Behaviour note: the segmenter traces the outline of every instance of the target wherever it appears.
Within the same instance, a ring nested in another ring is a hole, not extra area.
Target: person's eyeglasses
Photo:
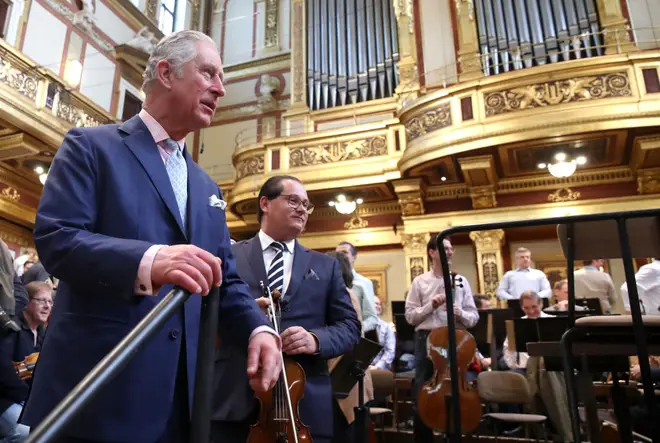
[[[279,196],[287,199],[289,207],[290,207],[296,210],[302,205],[302,206],[308,215],[312,213],[314,209],[314,205],[311,202],[302,200],[298,197],[294,195],[282,194]]]
[[[30,301],[34,302],[39,305],[53,305],[53,301],[49,299],[42,299],[34,298]]]

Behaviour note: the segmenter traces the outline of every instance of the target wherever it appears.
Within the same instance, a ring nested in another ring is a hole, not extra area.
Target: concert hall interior
[[[163,37],[184,29],[201,30],[215,41],[224,67],[225,96],[220,99],[210,126],[187,135],[186,152],[220,186],[230,237],[238,243],[252,238],[260,231],[257,196],[266,179],[282,174],[300,179],[314,208],[297,242],[317,252],[347,252],[356,272],[371,281],[383,326],[396,331],[392,357],[369,380],[375,390],[369,403],[369,442],[406,443],[432,441],[425,432],[432,426],[437,436],[472,441],[504,436],[510,439],[607,442],[653,441],[660,417],[660,8],[659,0],[0,0],[0,235],[14,261],[14,271],[26,283],[45,280],[27,269],[39,263],[33,236],[38,205],[53,160],[68,130],[125,122],[139,113],[145,96],[141,78],[153,48]],[[436,417],[441,425],[431,425],[416,392],[429,393],[434,381],[449,391],[451,374],[441,351],[452,344],[432,344],[435,330],[447,331],[446,299],[431,307],[432,296],[445,292],[441,257],[449,255],[457,329],[468,330],[478,349],[459,370],[461,396],[478,392],[481,408],[460,415],[463,437],[453,435],[446,417]],[[43,329],[37,307],[53,303],[32,297],[56,297],[58,277],[41,268],[54,290],[31,284],[28,305],[20,320]],[[572,358],[564,355],[563,333],[579,328]],[[415,342],[428,335],[430,355],[417,358]],[[625,284],[634,274],[637,285],[634,297]],[[435,236],[450,229],[450,247]],[[460,230],[462,226],[487,224],[486,229]],[[633,317],[644,323],[644,331],[633,326]],[[588,219],[599,214],[613,214],[610,219]],[[637,361],[641,348],[649,363]],[[569,360],[575,373],[565,377]],[[475,308],[474,323],[465,313]]]

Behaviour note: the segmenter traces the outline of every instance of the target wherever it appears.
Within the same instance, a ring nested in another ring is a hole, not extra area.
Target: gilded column
[[[400,58],[397,64],[397,68],[399,77],[399,83],[395,92],[401,104],[418,97],[420,88],[418,67],[417,66],[417,54],[413,4],[413,0],[393,0],[393,3],[397,25]]]
[[[422,234],[402,234],[402,242],[404,249],[406,264],[408,271],[406,274],[406,288],[409,288],[415,277],[424,273],[428,268],[428,255],[426,249],[427,244],[430,239],[430,233],[424,233]]]
[[[309,124],[309,108],[307,104],[306,61],[307,48],[306,21],[306,0],[291,0],[291,15],[290,19],[291,39],[291,76],[292,82],[291,105],[289,109],[283,116],[285,123],[285,135],[292,135],[303,132],[307,132]]]
[[[501,247],[504,239],[504,231],[500,229],[499,230],[483,231],[474,231],[470,233],[470,239],[474,242],[476,250],[480,292],[490,297],[494,307],[496,304],[496,292],[499,282],[503,276],[503,263],[501,251]]]
[[[474,0],[455,0],[456,13],[458,30],[457,29],[458,41],[458,58],[457,62],[459,66],[459,81],[466,81],[484,77],[481,64],[481,57],[480,53],[474,4]]]
[[[597,7],[600,23],[603,30],[605,49],[606,55],[630,52],[638,49],[630,39],[630,35],[628,31],[628,21],[623,14],[620,0],[597,0]]]

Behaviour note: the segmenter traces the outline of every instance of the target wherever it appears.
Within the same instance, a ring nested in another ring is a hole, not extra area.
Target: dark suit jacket
[[[318,355],[303,355],[293,357],[303,368],[306,374],[305,396],[300,405],[300,415],[302,420],[310,429],[314,438],[330,438],[332,433],[333,400],[327,360],[351,350],[360,341],[360,324],[342,277],[337,261],[328,256],[305,248],[296,241],[291,279],[282,302],[281,332],[292,326],[301,326],[318,336],[320,346]],[[246,359],[245,349],[238,349],[227,342],[228,336],[221,336],[220,348],[217,352],[213,420],[236,421],[246,419],[257,406],[245,373]],[[232,247],[236,257],[237,269],[241,277],[249,286],[254,298],[261,297],[260,280],[267,284],[267,278],[259,237],[255,237],[249,240],[236,243]]]
[[[123,124],[71,130],[54,158],[39,206],[35,226],[35,242],[40,258],[48,272],[60,279],[56,301],[22,420],[27,425],[36,426],[72,389],[171,289],[171,285],[164,286],[157,296],[135,296],[134,290],[139,264],[146,250],[153,244],[169,245],[191,243],[222,258],[223,277],[220,314],[220,328],[232,331],[229,338],[237,348],[246,348],[250,333],[257,327],[268,324],[266,318],[253,301],[248,288],[238,277],[230,246],[224,210],[209,205],[209,196],[222,197],[217,184],[184,152],[188,170],[188,232],[184,232],[173,190],[158,149],[144,122],[137,116]],[[65,432],[75,437],[110,442],[152,443],[163,434],[171,409],[180,350],[185,351],[189,399],[192,404],[201,302],[200,295],[193,295],[123,370],[91,403]]]

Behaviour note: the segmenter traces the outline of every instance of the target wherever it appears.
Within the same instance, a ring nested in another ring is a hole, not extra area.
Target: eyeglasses
[[[298,196],[286,194],[280,194],[279,197],[283,197],[287,199],[289,207],[290,207],[296,210],[302,205],[302,206],[308,215],[312,213],[315,207],[312,203],[306,200],[305,201],[301,200]]]
[[[39,305],[53,305],[53,300],[49,299],[42,299],[34,298],[30,300],[33,302],[34,302]]]

